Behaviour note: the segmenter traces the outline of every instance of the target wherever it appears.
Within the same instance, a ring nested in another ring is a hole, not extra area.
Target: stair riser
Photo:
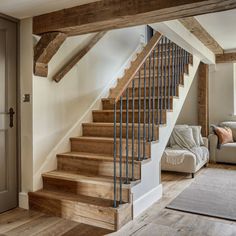
[[[131,205],[129,211],[127,211],[128,216],[125,217],[126,222],[119,222],[121,217],[118,217],[118,212],[114,209],[110,208],[90,206],[90,205],[72,201],[60,199],[60,200],[56,199],[52,199],[40,196],[36,194],[32,193],[33,194],[29,194],[29,201],[30,209],[33,210],[43,212],[50,215],[61,217],[65,219],[75,221],[77,222],[95,226],[104,228],[112,230],[116,230],[120,229],[116,226],[120,226],[128,222],[132,219],[131,212]]]
[[[84,125],[83,128],[83,134],[84,136],[99,137],[114,137],[114,127],[112,126],[106,127],[108,126],[101,127],[100,125],[99,127],[95,126],[88,126]],[[154,126],[154,140],[158,140],[159,139],[158,132],[158,127],[156,126]],[[127,125],[123,124],[122,129],[122,137],[125,138],[126,138],[126,126]],[[135,125],[134,130],[134,138],[137,139],[138,137],[138,129],[137,125]],[[128,131],[129,138],[130,137],[132,137],[132,127],[130,124]],[[118,138],[120,135],[120,128],[118,124],[117,125],[117,129],[116,134]],[[140,127],[140,138],[143,138],[143,127]],[[150,125],[150,134],[152,135],[152,125]],[[148,126],[147,128],[146,126],[146,134],[148,134],[149,130]]]
[[[45,190],[54,191],[64,192],[81,195],[100,198],[113,200],[114,196],[113,192],[114,188],[113,184],[99,184],[98,182],[94,183],[86,182],[82,182],[72,181],[64,179],[51,178],[43,177],[43,186]],[[122,198],[123,202],[130,202],[130,189],[126,188],[122,188]],[[117,188],[117,199],[119,199],[119,185]]]
[[[74,171],[79,173],[80,174],[88,174],[102,176],[110,176],[108,177],[114,176],[114,170],[113,172],[114,165],[113,160],[110,161],[92,160],[77,158],[72,158],[68,157],[58,156],[57,159],[58,166],[58,170],[69,171]],[[134,165],[134,178],[137,179],[141,179],[141,162],[135,162]],[[122,163],[122,176],[125,177],[125,173],[126,167],[125,163]],[[131,179],[132,175],[132,167],[130,163],[129,165],[129,176]],[[116,176],[119,177],[119,164],[117,161],[116,167],[117,169]]]
[[[100,122],[113,123],[114,121],[114,113],[112,112],[104,112],[100,111],[102,112],[93,112],[93,121],[96,122]],[[161,124],[166,124],[166,113],[163,109],[162,116]],[[134,122],[137,123],[138,123],[138,112],[135,112]],[[116,122],[120,122],[120,112],[117,112]],[[122,117],[123,122],[126,122],[126,114],[127,113],[123,112]],[[143,111],[142,113],[141,111],[140,117],[141,123],[143,123],[144,117]],[[132,123],[132,112],[129,112],[129,123]],[[146,123],[148,120],[148,112],[146,112]],[[157,116],[155,114],[155,120],[157,120]],[[159,119],[160,119],[160,114],[158,115]]]
[[[97,142],[91,141],[78,140],[74,139],[76,140],[71,140],[71,148],[72,152],[83,152],[92,153],[113,155],[114,151],[114,142],[110,142],[96,141]],[[145,149],[146,157],[150,157],[150,147],[151,147],[150,143],[145,143],[146,151]],[[137,153],[138,147],[138,142],[139,141],[135,140],[134,147],[134,156],[138,158],[138,151]],[[126,142],[127,141],[123,140],[122,145],[122,155],[125,156],[126,154]],[[129,156],[132,156],[132,144],[133,143],[129,142],[128,153]],[[119,140],[117,140],[117,154],[118,156],[120,152],[119,145]],[[143,145],[141,142],[141,153],[143,153]]]
[[[159,99],[159,108],[160,108],[162,103],[162,109],[173,109],[173,98],[170,97],[168,100],[168,98],[164,99],[165,98]],[[109,100],[104,100],[103,102],[102,100],[103,106],[103,110],[112,110],[114,106],[115,105],[111,104]],[[139,107],[139,103],[138,99],[135,99],[134,102],[134,109],[138,109]],[[144,109],[144,99],[140,99],[141,101],[140,103],[141,107],[139,108]],[[149,99],[147,96],[146,101],[146,108],[148,111],[149,105]],[[133,104],[132,104],[133,102],[130,98],[129,101],[129,109],[132,109]],[[150,98],[150,109],[152,109],[153,107],[153,99]],[[158,108],[157,107],[157,105],[158,99],[154,99],[154,108]],[[126,107],[126,100],[123,100],[123,109],[127,108]],[[120,108],[120,101],[117,102],[117,107]]]
[[[170,67],[167,63],[166,66],[164,63],[163,65],[159,64],[161,65],[156,65],[154,66],[156,67],[150,66],[150,74],[152,78],[153,74],[154,67],[155,69],[156,76],[161,67],[162,69],[162,74],[168,76],[169,73],[171,77],[172,76],[174,72],[174,74],[179,74],[182,70],[183,67],[183,72],[186,73],[188,72],[187,66],[185,65],[178,64],[170,65]],[[141,76],[142,75],[146,74],[147,77],[149,77],[149,66],[147,65],[146,64],[146,69],[142,66],[139,72],[137,72],[137,74],[138,76],[140,71]]]
[[[174,80],[173,82],[171,76],[169,81],[168,77],[162,77],[162,82],[160,78],[159,81],[159,86],[164,88],[165,86],[168,87],[170,82],[170,86],[172,86],[172,84],[176,86],[178,86],[178,84],[178,83],[184,85],[183,84],[184,78],[184,77],[183,73],[180,77],[174,79],[176,79],[176,82],[175,80],[176,85],[174,84]],[[143,87],[146,83],[146,88],[149,88],[149,79],[146,79],[145,83],[144,82],[144,77],[139,77],[141,78],[140,81],[140,86]],[[134,82],[134,86],[138,88],[139,84],[139,79],[137,78],[140,78],[136,76]],[[132,82],[129,86],[129,88],[132,88]],[[157,78],[155,82],[156,84],[157,86]],[[152,79],[151,81],[151,88],[152,86]],[[165,83],[164,81],[166,81],[166,85]],[[177,84],[177,79],[178,81],[178,82]]]
[[[171,85],[170,91],[166,86],[166,90],[171,92],[170,93],[170,96],[178,96],[178,90],[177,88],[175,92],[172,87]],[[137,87],[135,87],[134,92],[134,97],[138,97],[139,93],[139,88]],[[144,87],[141,87],[140,90],[141,95],[139,96],[143,97],[144,95],[144,91],[145,91]],[[159,95],[164,96],[165,92],[164,88],[160,89],[159,88],[159,93],[163,93]],[[131,86],[129,89],[129,96],[131,99],[132,95],[132,93],[133,91]],[[146,95],[148,98],[149,94],[149,88],[146,88]],[[156,88],[154,92],[156,97],[158,94],[158,88]],[[152,87],[150,93],[152,97],[153,92]]]

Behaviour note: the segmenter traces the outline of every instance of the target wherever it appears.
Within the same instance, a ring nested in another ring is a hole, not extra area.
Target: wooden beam
[[[53,76],[53,80],[57,82],[58,82],[74,67],[86,54],[105,34],[107,32],[102,32],[98,33],[82,48],[76,55],[69,59],[63,67]]]
[[[197,20],[193,17],[189,17],[178,20],[194,35],[207,47],[214,53],[217,54],[221,54],[223,53],[223,49],[222,48],[214,38],[207,32]]]
[[[209,82],[209,65],[201,63],[200,63],[199,67],[198,76],[198,123],[202,128],[202,134],[204,137],[208,137],[209,133],[209,86],[208,88]]]
[[[41,38],[34,48],[34,74],[38,76],[47,77],[48,73],[48,64],[52,58],[56,53],[65,40],[67,36],[66,34],[58,32],[54,32],[50,33],[47,33],[43,34]]]
[[[234,53],[230,53],[218,54],[216,56],[216,63],[231,63],[236,62],[236,52],[232,52]]]
[[[236,0],[164,0],[126,0],[128,1],[120,0],[103,0],[75,7],[57,11],[50,13],[34,17],[33,20],[33,32],[38,35],[49,32],[58,31],[63,32],[69,35],[76,35],[108,30],[152,23],[176,19],[208,13],[223,11],[236,8]]]

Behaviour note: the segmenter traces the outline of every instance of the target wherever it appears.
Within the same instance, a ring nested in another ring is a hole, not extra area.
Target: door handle
[[[12,128],[14,127],[14,115],[15,113],[13,108],[12,107],[9,109],[9,113],[8,113],[10,117],[10,120],[9,127]]]

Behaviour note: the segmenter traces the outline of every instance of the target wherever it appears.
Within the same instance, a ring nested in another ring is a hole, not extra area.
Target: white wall
[[[217,124],[222,121],[229,120],[236,120],[236,117],[233,117],[234,111],[234,64],[230,63],[225,64],[210,65],[209,86],[209,113],[210,124]]]
[[[189,91],[186,99],[182,108],[179,116],[177,122],[177,124],[181,124],[198,125],[198,73],[196,73],[196,74],[193,81]]]
[[[128,63],[141,47],[145,36],[145,26],[109,31],[97,44],[65,77],[59,84],[52,81],[52,77],[65,61],[75,53],[93,36],[92,34],[68,38],[51,61],[49,65],[49,73],[48,78],[35,77],[32,72],[33,58],[33,44],[37,43],[37,38],[32,36],[32,20],[28,19],[21,22],[21,72],[22,94],[27,93],[32,94],[32,103],[22,104],[22,143],[21,147],[22,151],[22,192],[34,191],[42,187],[41,174],[56,168],[56,154],[70,150],[69,139],[72,136],[77,136],[81,135],[81,126],[82,122],[88,122],[92,120],[91,109],[100,109],[101,105],[100,98],[108,95],[109,89],[119,76],[121,76]]]

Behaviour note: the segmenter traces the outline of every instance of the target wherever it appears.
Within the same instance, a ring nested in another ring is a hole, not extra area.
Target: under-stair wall
[[[133,213],[134,217],[138,216],[141,213],[162,197],[162,188],[160,176],[161,176],[161,167],[160,167],[162,155],[175,125],[182,108],[187,95],[199,66],[200,61],[198,57],[193,56],[193,64],[189,66],[189,74],[184,74],[184,86],[179,86],[179,98],[174,98],[173,105],[173,111],[167,112],[167,120],[166,125],[159,127],[159,139],[156,143],[152,143],[151,148],[151,160],[143,163],[141,172],[142,174],[140,184],[132,188],[133,198]]]

